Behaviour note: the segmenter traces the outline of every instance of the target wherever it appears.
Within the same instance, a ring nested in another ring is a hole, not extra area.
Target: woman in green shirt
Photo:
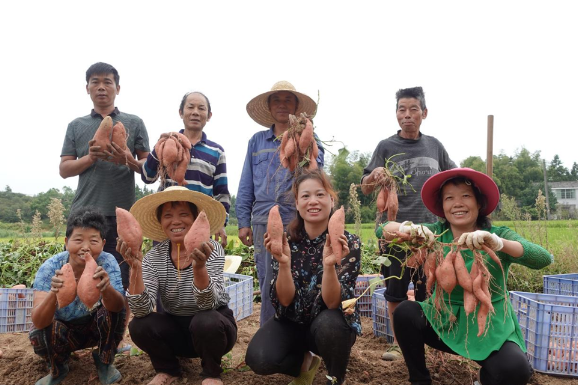
[[[523,336],[507,294],[507,278],[510,265],[516,263],[534,269],[541,269],[553,261],[552,255],[543,248],[526,240],[509,228],[492,226],[487,216],[496,208],[499,200],[499,191],[494,181],[484,174],[467,168],[458,168],[436,174],[427,180],[422,189],[422,199],[429,210],[442,219],[437,223],[420,225],[409,222],[388,222],[377,228],[376,236],[391,240],[396,237],[395,232],[407,233],[413,241],[433,243],[435,234],[441,234],[436,241],[443,244],[458,243],[468,272],[474,263],[474,249],[481,254],[490,275],[489,289],[494,312],[490,312],[483,332],[478,333],[477,316],[480,306],[467,316],[464,306],[464,289],[457,284],[450,295],[439,288],[423,303],[407,301],[400,304],[393,315],[393,326],[410,375],[409,380],[412,385],[432,384],[431,378],[425,363],[425,344],[442,351],[460,355],[476,361],[481,367],[478,381],[483,385],[526,385],[533,372],[525,354],[526,350]],[[490,247],[497,255],[504,270],[482,250],[483,246]],[[447,257],[451,246],[443,246],[443,254]],[[441,295],[437,302],[445,304],[436,309],[436,295]]]

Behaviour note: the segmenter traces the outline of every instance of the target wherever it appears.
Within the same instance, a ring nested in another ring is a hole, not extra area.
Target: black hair
[[[285,91],[291,93],[295,98],[296,104],[295,113],[296,113],[299,107],[299,99],[296,94],[290,91]],[[280,90],[278,91],[273,93],[268,96],[267,101],[267,107],[270,108],[270,103],[271,97],[275,94],[279,92],[281,92],[284,90]]]
[[[205,96],[202,92],[196,91],[192,91],[194,92],[187,92],[183,97],[181,101],[179,109],[179,113],[183,114],[185,104],[187,97],[191,94],[198,94],[204,97],[206,101],[208,110],[208,114],[211,114],[211,105],[209,100],[206,95]]]
[[[156,212],[156,217],[160,224],[161,218],[163,205],[167,203],[171,203],[171,207],[175,208],[174,207],[182,203],[184,203],[180,201],[173,201],[169,202],[165,202],[165,203],[158,206]],[[196,205],[192,203],[187,201],[188,206],[195,219],[197,218],[198,214],[198,209]]]
[[[476,224],[479,228],[483,229],[487,229],[491,228],[491,220],[485,215],[481,215],[481,212],[485,210],[487,206],[487,198],[481,192],[474,182],[467,178],[462,176],[460,176],[447,180],[440,188],[438,195],[438,203],[439,207],[443,207],[442,196],[441,192],[443,188],[446,184],[451,183],[456,186],[461,184],[470,185],[474,194],[476,201],[480,206],[478,216],[476,220]]]
[[[292,186],[292,190],[295,200],[297,200],[298,190],[301,183],[307,180],[311,179],[319,181],[323,187],[334,200],[334,207],[337,203],[338,197],[327,175],[321,170],[317,169],[309,171],[310,170],[303,169],[300,174],[296,175]],[[292,241],[297,242],[301,242],[305,225],[303,219],[297,210],[296,216],[289,224],[287,228],[287,232]],[[330,217],[333,215],[334,211],[332,208],[330,215]]]
[[[112,65],[103,62],[99,62],[90,66],[86,72],[86,79],[87,85],[92,75],[100,75],[104,74],[105,75],[112,74],[114,78],[115,83],[118,87],[120,78],[118,72]]]
[[[75,228],[91,228],[99,231],[102,239],[106,239],[107,227],[107,219],[101,211],[93,207],[81,207],[70,213],[67,223],[66,234],[66,238],[70,237]]]
[[[400,99],[405,98],[415,98],[420,102],[420,106],[423,111],[427,109],[425,100],[425,96],[422,87],[412,87],[414,88],[399,89],[396,93],[396,110],[397,110]]]

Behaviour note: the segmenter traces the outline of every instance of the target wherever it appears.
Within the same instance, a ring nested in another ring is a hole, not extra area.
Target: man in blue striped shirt
[[[247,105],[247,112],[255,122],[267,127],[267,130],[259,131],[250,139],[239,186],[236,202],[236,212],[239,230],[239,237],[242,243],[248,246],[254,245],[254,256],[257,269],[262,301],[260,318],[261,326],[275,314],[269,297],[272,274],[271,262],[272,258],[263,245],[263,237],[266,230],[269,210],[275,205],[279,205],[279,210],[285,227],[294,217],[296,209],[291,190],[294,175],[280,165],[279,150],[280,140],[278,139],[289,127],[289,115],[299,115],[304,112],[311,117],[315,115],[317,104],[308,96],[296,91],[292,83],[281,81],[272,86],[272,90],[259,95],[251,100]],[[317,138],[319,150],[317,161],[319,168],[323,168],[324,160],[324,150]]]
[[[220,241],[224,248],[227,244],[227,239],[225,228],[228,218],[230,206],[230,195],[228,188],[225,151],[222,146],[208,139],[203,129],[212,116],[210,101],[205,95],[199,92],[191,92],[184,95],[179,108],[179,112],[185,128],[179,131],[190,140],[192,147],[190,151],[191,158],[185,174],[186,187],[191,190],[200,192],[212,197],[223,205],[227,213],[227,219],[223,226],[215,236],[215,240]],[[142,180],[148,184],[153,183],[159,178],[159,162],[154,149],[149,155],[142,169]],[[161,181],[160,191],[177,183],[168,177]],[[162,133],[161,138],[167,135]]]

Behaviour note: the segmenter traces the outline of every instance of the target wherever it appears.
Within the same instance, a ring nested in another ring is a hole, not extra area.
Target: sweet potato
[[[284,148],[285,157],[290,158],[292,157],[296,150],[295,138],[288,138]],[[287,131],[286,133],[283,135],[287,135]]]
[[[454,260],[456,256],[456,251],[450,251],[446,256],[444,260],[441,265],[437,267],[436,272],[436,279],[441,288],[449,294],[451,294],[457,283],[457,279],[455,270],[454,265]]]
[[[389,191],[386,207],[386,209],[388,213],[388,221],[394,221],[396,220],[399,207],[397,192],[394,188]]]
[[[97,265],[92,256],[87,251],[84,255],[85,267],[83,272],[78,282],[77,289],[77,294],[83,304],[85,304],[88,309],[91,309],[100,297],[100,292],[96,286],[101,281],[93,278]]]
[[[484,278],[482,271],[478,267],[477,277],[473,281],[473,291],[476,297],[480,302],[481,305],[483,305],[491,311],[493,311],[493,306],[491,303],[491,298],[484,291],[482,287]]]
[[[141,227],[138,222],[130,212],[122,208],[116,207],[117,232],[119,237],[125,242],[135,256],[140,251],[143,239],[143,235]]]
[[[177,164],[175,169],[172,173],[172,177],[171,178],[181,186],[186,186],[187,183],[185,177],[188,166],[190,162],[190,153],[187,151],[185,151],[181,160]]]
[[[271,254],[274,255],[279,256],[282,254],[283,246],[283,225],[281,217],[279,211],[279,206],[275,205],[270,209],[268,218],[267,227],[267,232],[271,240]]]
[[[423,264],[426,260],[427,254],[427,250],[422,248],[421,249],[417,249],[413,251],[413,252],[410,256],[406,258],[406,266],[412,268],[417,268]]]
[[[164,147],[162,153],[162,161],[163,165],[172,171],[173,165],[177,160],[178,151],[177,148],[177,142],[172,138],[170,137],[166,139]]]
[[[460,286],[466,291],[473,292],[472,279],[466,267],[464,259],[459,250],[457,250],[454,261],[454,267],[457,280]]]
[[[301,133],[299,140],[299,148],[301,153],[305,154],[305,153],[309,147],[314,138],[313,137],[313,127],[311,122],[308,118],[305,127]]]
[[[480,337],[484,334],[485,330],[486,324],[487,315],[489,314],[489,309],[483,302],[478,310],[477,318],[478,326],[478,332],[477,336]]]
[[[386,209],[388,198],[389,193],[388,189],[384,186],[382,186],[377,196],[376,205],[377,203],[377,208],[379,213],[383,213]]]
[[[318,168],[318,164],[316,160],[313,156],[312,153],[309,160],[309,164],[307,168],[310,170],[314,170]]]
[[[178,132],[175,132],[170,134],[174,134],[178,139],[181,145],[188,150],[191,150],[192,146],[189,139],[183,134]]]
[[[126,144],[127,142],[127,133],[125,128],[122,122],[118,121],[113,127],[112,132],[112,137],[111,141],[118,145],[122,150],[126,150],[127,146]]]
[[[336,210],[333,214],[329,220],[328,227],[328,233],[330,237],[331,245],[333,252],[337,257],[339,266],[341,263],[341,259],[343,247],[339,240],[342,235],[344,235],[345,227],[345,215],[343,206],[341,206],[340,209]]]
[[[427,293],[432,293],[433,286],[436,281],[436,257],[435,253],[430,253],[427,257],[424,266],[424,270],[427,277],[426,282],[426,289]]]
[[[319,152],[318,144],[317,143],[314,136],[314,140],[312,142],[312,151],[311,149],[312,157],[315,159],[317,159]]]
[[[56,294],[59,308],[63,308],[67,306],[75,300],[77,293],[77,285],[73,269],[69,262],[67,263],[60,269],[63,275],[59,278],[63,280],[63,286],[59,288]]]
[[[100,146],[102,151],[106,150],[111,142],[111,138],[113,126],[113,122],[111,116],[106,116],[102,121],[99,126],[93,138],[95,141],[94,146]]]
[[[195,249],[199,249],[202,243],[210,241],[210,224],[204,211],[201,211],[198,215],[193,224],[187,233],[184,239],[184,245],[186,250],[188,254],[192,253]]]
[[[475,309],[477,305],[478,301],[473,292],[468,291],[464,289],[464,307],[466,316],[467,316],[472,313]]]

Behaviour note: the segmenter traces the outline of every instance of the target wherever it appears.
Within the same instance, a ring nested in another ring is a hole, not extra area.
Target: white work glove
[[[412,239],[412,242],[415,243],[417,237],[421,237],[425,239],[425,241],[420,243],[432,244],[435,240],[435,236],[430,229],[422,225],[418,225],[414,224],[410,221],[405,221],[400,224],[399,228],[399,232],[402,233],[409,234]]]
[[[483,244],[485,245],[494,251],[500,251],[503,247],[503,243],[502,239],[495,234],[490,233],[486,231],[476,230],[476,231],[467,233],[463,233],[460,237],[458,241],[458,245],[462,246],[466,245],[470,249],[481,249]]]

